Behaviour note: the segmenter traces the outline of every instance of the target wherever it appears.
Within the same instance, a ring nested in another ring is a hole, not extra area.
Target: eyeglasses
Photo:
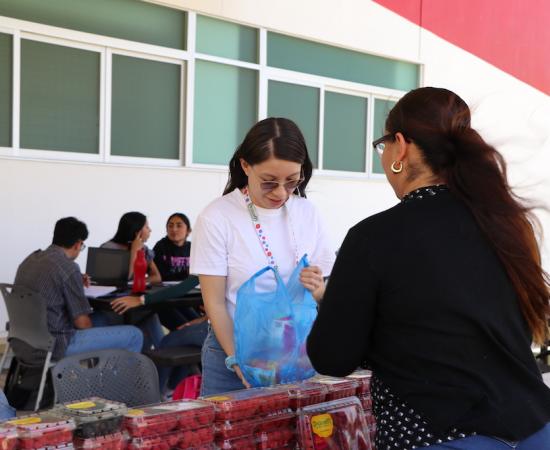
[[[380,157],[381,157],[385,149],[385,141],[389,139],[393,139],[393,134],[387,134],[377,139],[372,143],[373,147],[376,151]]]
[[[288,181],[283,183],[280,183],[276,181],[260,181],[260,187],[264,193],[270,192],[277,189],[281,184],[287,192],[291,193],[301,185],[305,180],[303,176],[303,171],[302,169],[299,179],[293,180]],[[251,165],[250,167],[253,172],[254,170]]]
[[[85,250],[86,246],[86,244],[82,241],[81,240],[81,244],[80,251],[81,251]]]

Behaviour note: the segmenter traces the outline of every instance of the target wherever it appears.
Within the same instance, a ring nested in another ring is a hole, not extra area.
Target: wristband
[[[143,295],[142,294],[139,298],[141,305],[144,306],[145,304],[145,296]]]
[[[228,369],[233,372],[235,372],[235,369],[232,367],[237,364],[236,358],[235,355],[230,355],[232,356],[227,356],[225,360],[225,364],[227,368]]]

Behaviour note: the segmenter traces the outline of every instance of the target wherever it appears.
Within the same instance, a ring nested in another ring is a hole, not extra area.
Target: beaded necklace
[[[257,210],[255,206],[251,200],[249,195],[248,186],[246,186],[242,191],[247,209],[249,214],[256,234],[261,247],[266,257],[269,266],[273,267],[277,271],[279,266],[275,263],[275,259],[263,226],[261,224]],[[295,256],[295,264],[297,265],[299,261],[299,257],[297,241],[295,236],[294,229],[288,208],[286,202],[283,206],[284,212],[286,216],[288,229],[292,240]]]

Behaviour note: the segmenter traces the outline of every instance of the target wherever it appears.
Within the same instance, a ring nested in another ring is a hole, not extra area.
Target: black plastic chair
[[[0,362],[0,373],[3,369],[8,354],[11,349],[16,359],[15,378],[21,366],[32,369],[41,368],[41,374],[38,392],[35,403],[34,410],[38,410],[44,393],[48,371],[55,363],[52,359],[52,354],[56,339],[49,332],[47,322],[47,302],[40,294],[25,287],[2,283],[0,289],[5,302],[8,315],[9,325],[7,343],[5,351]]]
[[[52,370],[52,377],[57,402],[62,403],[94,396],[125,403],[129,406],[134,406],[160,402],[160,395],[158,375],[155,365],[147,356],[121,349],[107,349],[77,354],[63,358]]]

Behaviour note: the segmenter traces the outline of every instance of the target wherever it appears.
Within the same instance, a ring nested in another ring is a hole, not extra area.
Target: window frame
[[[373,172],[372,162],[373,154],[371,143],[373,139],[374,104],[376,99],[396,101],[407,92],[398,90],[267,66],[267,37],[269,31],[280,32],[259,26],[255,27],[258,31],[258,64],[196,52],[197,16],[203,15],[245,26],[252,27],[248,24],[180,8],[187,12],[187,50],[180,50],[68,29],[0,16],[0,32],[12,35],[13,53],[12,147],[0,147],[0,157],[40,160],[70,161],[129,166],[162,167],[181,169],[185,168],[219,172],[228,170],[225,165],[193,163],[193,144],[195,88],[195,61],[200,60],[223,64],[257,71],[257,121],[267,118],[268,86],[270,80],[317,88],[320,90],[318,152],[318,167],[315,171],[316,175],[338,178],[361,179],[383,179],[384,175]],[[99,153],[95,155],[58,151],[20,149],[20,41],[30,37],[35,40],[100,52],[100,98]],[[110,155],[112,58],[113,53],[133,57],[177,64],[181,66],[179,159],[171,159]],[[323,169],[324,121],[325,92],[332,92],[362,97],[368,99],[365,149],[366,165],[363,172],[352,172]],[[423,86],[424,68],[419,61],[411,61],[419,67],[419,85]],[[292,37],[303,38],[289,33],[283,33]]]

